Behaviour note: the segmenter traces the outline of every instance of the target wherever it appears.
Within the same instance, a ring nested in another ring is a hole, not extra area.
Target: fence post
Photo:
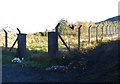
[[[55,28],[56,38],[57,39],[56,42],[57,48],[58,46],[58,28],[60,24],[61,23],[58,23]],[[57,50],[58,52],[58,49]]]
[[[98,44],[98,30],[99,24],[96,28],[96,41]]]
[[[115,35],[116,33],[116,24],[115,26]]]
[[[109,29],[110,27],[110,36],[112,40],[112,25],[110,25]]]
[[[18,49],[17,53],[19,58],[22,59],[26,54],[26,34],[20,34],[22,33],[16,35],[18,35]]]
[[[106,27],[106,38],[108,35],[108,24]]]
[[[109,25],[108,30],[109,28],[108,32],[109,32],[108,36],[110,37],[111,33],[111,27],[110,29],[111,25]]]
[[[111,31],[111,37],[113,34],[113,28],[114,26],[112,24]]]
[[[58,37],[56,33],[57,32],[48,32],[48,52],[49,56],[56,56],[56,55],[58,51],[58,44],[57,41],[58,43],[58,38],[56,37]]]
[[[92,25],[90,25],[88,29],[88,43],[91,43],[91,29]]]
[[[102,29],[101,40],[102,42],[104,34],[104,28],[103,30],[104,26],[104,24],[101,29]]]
[[[113,25],[113,36],[115,33],[115,25]]]
[[[8,48],[8,40],[7,39],[8,35],[6,30],[4,28],[5,36],[5,48]]]
[[[113,31],[113,35],[115,35],[116,27],[115,23],[114,22]]]
[[[56,56],[56,55],[58,51],[58,28],[60,24],[61,23],[58,23],[55,28],[55,32],[48,32],[48,55],[51,56]]]
[[[80,50],[80,42],[81,30],[82,25],[80,25],[80,27],[78,29],[78,50]]]
[[[119,24],[116,28],[116,34],[120,34],[119,31]]]
[[[119,34],[118,33],[117,27],[118,28],[116,24],[115,29],[115,34]]]

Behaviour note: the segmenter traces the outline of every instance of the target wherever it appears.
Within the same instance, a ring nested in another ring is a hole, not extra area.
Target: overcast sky
[[[98,22],[114,16],[117,16],[118,14],[118,1],[120,0],[0,0],[0,29],[6,27],[7,25],[7,24],[14,29],[17,28],[18,28],[24,33],[40,31],[44,31],[46,28],[51,29],[55,28],[56,25],[61,18],[66,18],[69,22],[84,21],[89,21]]]

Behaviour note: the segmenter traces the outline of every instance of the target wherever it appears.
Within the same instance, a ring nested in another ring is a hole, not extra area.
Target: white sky
[[[120,0],[0,0],[0,29],[6,27],[7,25],[7,24],[11,27],[15,29],[15,28],[19,28],[23,33],[34,32],[42,31],[46,29],[46,28],[51,29],[55,28],[56,25],[61,18],[66,18],[69,22],[82,21],[89,21],[98,22],[114,16],[117,16],[118,14],[118,1]]]

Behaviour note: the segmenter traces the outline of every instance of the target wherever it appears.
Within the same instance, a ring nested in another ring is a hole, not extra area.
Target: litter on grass
[[[22,60],[21,61],[19,57],[16,57],[12,60],[13,63],[21,63],[22,62]],[[23,59],[23,58],[22,58]]]

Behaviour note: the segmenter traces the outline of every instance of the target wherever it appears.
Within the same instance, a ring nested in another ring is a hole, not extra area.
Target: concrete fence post
[[[18,49],[17,54],[18,52],[18,56],[20,59],[23,58],[26,54],[26,34],[17,34],[18,36]]]
[[[58,36],[56,32],[48,32],[48,55],[51,56],[56,56],[56,55],[58,51]]]

